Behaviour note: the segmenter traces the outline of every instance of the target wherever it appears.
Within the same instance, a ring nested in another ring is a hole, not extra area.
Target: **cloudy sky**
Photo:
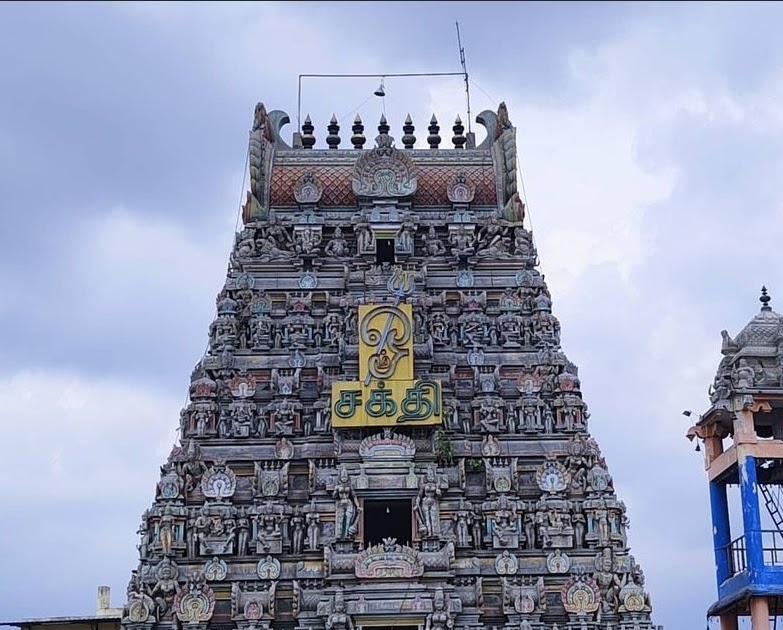
[[[658,622],[673,630],[701,628],[715,592],[706,481],[700,456],[683,437],[689,424],[680,412],[705,409],[724,327],[734,334],[757,312],[759,287],[766,282],[774,299],[782,298],[783,43],[779,36],[783,6],[776,4],[369,3],[175,4],[2,4],[0,10],[0,407],[4,416],[0,448],[0,618],[92,613],[97,585],[110,584],[118,606],[135,560],[136,530],[172,441],[192,368],[203,351],[216,293],[222,285],[242,194],[247,135],[256,101],[297,116],[297,76],[301,73],[449,72],[460,69],[453,21],[459,18],[472,84],[473,115],[505,99],[516,127],[530,216],[568,357],[578,364],[592,425],[631,518],[630,543],[646,574]],[[394,129],[410,110],[422,139],[432,111],[447,128],[457,113],[467,119],[460,78],[387,80],[385,108]],[[333,111],[346,130],[357,111],[374,126],[383,104],[371,95],[377,80],[303,80],[302,113],[310,112],[321,137]]]

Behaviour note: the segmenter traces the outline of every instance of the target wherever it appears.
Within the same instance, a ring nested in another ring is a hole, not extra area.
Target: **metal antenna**
[[[470,102],[469,81],[469,77],[466,66],[466,61],[464,48],[461,43],[460,30],[458,21],[455,22],[461,63],[465,84],[467,107],[467,117],[468,133],[471,133],[471,115]]]

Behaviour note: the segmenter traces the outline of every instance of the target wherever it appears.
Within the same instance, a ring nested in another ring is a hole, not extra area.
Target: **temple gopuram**
[[[192,373],[188,402],[180,417],[180,441],[162,467],[153,502],[140,521],[139,565],[132,573],[120,622],[125,630],[358,630],[365,627],[405,630],[599,630],[654,630],[644,576],[627,545],[628,516],[596,442],[591,437],[577,369],[560,348],[560,331],[517,188],[516,133],[504,105],[476,117],[488,135],[479,145],[457,117],[448,148],[441,148],[441,130],[434,116],[427,128],[425,148],[416,148],[415,126],[408,116],[397,143],[384,116],[369,142],[358,116],[343,147],[335,117],[325,127],[325,149],[316,148],[315,127],[308,116],[289,144],[280,133],[289,116],[257,105],[249,141],[249,188],[224,287],[219,291],[207,351]]]

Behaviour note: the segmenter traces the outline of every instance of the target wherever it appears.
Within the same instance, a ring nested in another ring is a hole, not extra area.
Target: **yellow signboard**
[[[332,424],[336,427],[382,426],[411,424],[422,425],[440,424],[441,420],[441,391],[439,382],[417,380],[408,382],[392,381],[376,384],[385,386],[366,387],[359,381],[334,383],[332,389]]]
[[[409,303],[399,305],[360,305],[358,314],[360,371],[363,383],[368,384],[372,380],[413,380],[413,347],[412,308]]]
[[[359,305],[359,346],[360,380],[332,383],[332,424],[336,427],[382,426],[408,424],[432,425],[440,423],[442,415],[440,382],[414,380],[412,310],[410,304],[392,305]]]

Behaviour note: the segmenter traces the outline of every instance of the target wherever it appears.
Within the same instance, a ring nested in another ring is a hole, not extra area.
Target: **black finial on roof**
[[[769,305],[770,300],[771,302],[771,297],[768,295],[766,286],[762,286],[761,293],[759,300],[762,304],[761,311],[772,311],[771,307]]]
[[[351,137],[351,142],[354,148],[361,150],[366,141],[366,137],[364,135],[364,126],[359,115],[357,114],[354,121],[352,128],[353,135]]]
[[[427,140],[430,149],[437,149],[441,141],[441,137],[438,135],[440,128],[437,122],[435,115],[433,113],[428,130],[429,134]]]
[[[330,149],[337,149],[340,143],[341,139],[339,135],[340,126],[339,125],[335,114],[333,114],[329,124],[327,127],[328,134],[326,140],[326,142]]]
[[[456,149],[463,149],[467,139],[464,133],[464,127],[458,114],[453,127],[454,135],[452,141]]]
[[[302,136],[301,141],[303,149],[312,149],[312,148],[316,142],[316,139],[313,134],[314,130],[314,127],[308,113],[305,119],[304,123],[302,125]]]
[[[379,122],[378,131],[380,135],[388,135],[390,128],[387,122],[387,120],[384,114],[382,114]]]
[[[416,141],[416,138],[414,134],[415,128],[412,122],[410,114],[408,114],[405,120],[405,122],[402,128],[404,134],[401,139],[405,149],[412,149]]]

